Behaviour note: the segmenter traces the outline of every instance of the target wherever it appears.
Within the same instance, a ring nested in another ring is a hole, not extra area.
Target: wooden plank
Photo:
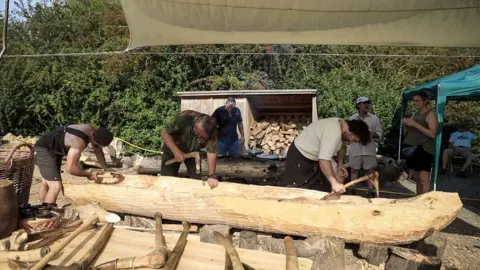
[[[105,248],[101,253],[94,264],[96,265],[119,258],[144,255],[153,250],[154,244],[154,240],[151,234],[115,228],[110,239]],[[225,259],[223,246],[200,242],[198,235],[194,235],[190,234],[187,239],[188,241],[184,252],[179,263],[178,270],[189,270],[193,269],[204,270],[223,270]],[[259,251],[237,248],[240,257],[243,262],[257,269],[274,270],[285,269],[285,255],[277,254]],[[60,257],[50,263],[52,264],[65,266],[81,258],[99,235],[99,230],[82,233],[67,246]],[[167,246],[172,250],[180,234],[165,234]],[[299,258],[300,269],[305,270],[311,269],[312,261],[305,258]],[[6,265],[4,267],[0,264],[1,269],[9,269]],[[148,269],[146,268],[135,268],[138,269]]]
[[[457,193],[432,192],[408,199],[369,199],[356,196],[342,196],[340,200],[332,201],[321,200],[327,193],[318,191],[279,187],[246,185],[222,182],[217,188],[211,189],[200,181],[165,176],[125,175],[125,180],[117,184],[65,184],[65,195],[77,204],[84,204],[90,201],[98,201],[106,210],[143,216],[152,216],[156,212],[161,212],[164,218],[203,224],[224,224],[235,228],[293,235],[320,235],[341,238],[348,242],[380,244],[398,244],[416,241],[444,228],[452,222],[463,206]]]
[[[181,100],[180,109],[182,111],[191,109],[190,108],[190,104],[191,100],[183,99]]]

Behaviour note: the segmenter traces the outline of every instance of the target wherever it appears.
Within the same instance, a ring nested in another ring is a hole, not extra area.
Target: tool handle
[[[350,183],[345,184],[344,187],[345,189],[360,182],[366,181],[371,179],[370,175],[366,175],[366,176],[361,177],[349,182]],[[333,191],[331,192],[322,198],[322,200],[325,200],[330,197],[337,192]],[[375,176],[378,180],[378,172],[375,172]]]
[[[185,154],[184,155],[184,159],[195,157],[197,154],[197,152],[193,152]],[[176,158],[174,158],[169,160],[164,164],[169,165],[170,165],[177,162],[175,159]]]

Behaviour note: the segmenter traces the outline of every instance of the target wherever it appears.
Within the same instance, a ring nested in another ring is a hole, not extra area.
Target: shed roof
[[[194,97],[217,97],[240,96],[250,96],[273,95],[317,95],[317,89],[276,89],[274,90],[232,90],[210,91],[199,91],[177,92],[176,94],[181,97],[187,97],[185,98]]]

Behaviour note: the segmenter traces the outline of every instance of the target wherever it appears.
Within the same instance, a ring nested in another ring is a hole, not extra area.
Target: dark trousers
[[[172,164],[168,165],[165,164],[167,161],[175,158],[174,154],[167,148],[167,149],[164,148],[163,150],[161,168],[161,175],[164,176],[169,176],[178,177],[178,174],[181,163],[176,162]],[[184,160],[184,163],[187,169],[187,172],[190,178],[197,179],[201,179],[201,175],[196,172],[196,168],[195,159],[193,158],[189,158]]]
[[[303,156],[293,142],[289,148],[287,154],[284,177],[281,181],[277,182],[277,186],[302,188],[330,192],[331,188],[329,183],[323,176],[323,174],[320,169],[318,161],[311,160]]]

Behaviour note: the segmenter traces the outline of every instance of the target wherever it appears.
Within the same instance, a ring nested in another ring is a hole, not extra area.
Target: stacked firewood
[[[289,147],[301,130],[310,123],[310,119],[305,116],[285,116],[276,116],[264,117],[258,121],[254,122],[250,127],[251,130],[249,144],[250,149],[260,148],[267,154],[285,155]]]

